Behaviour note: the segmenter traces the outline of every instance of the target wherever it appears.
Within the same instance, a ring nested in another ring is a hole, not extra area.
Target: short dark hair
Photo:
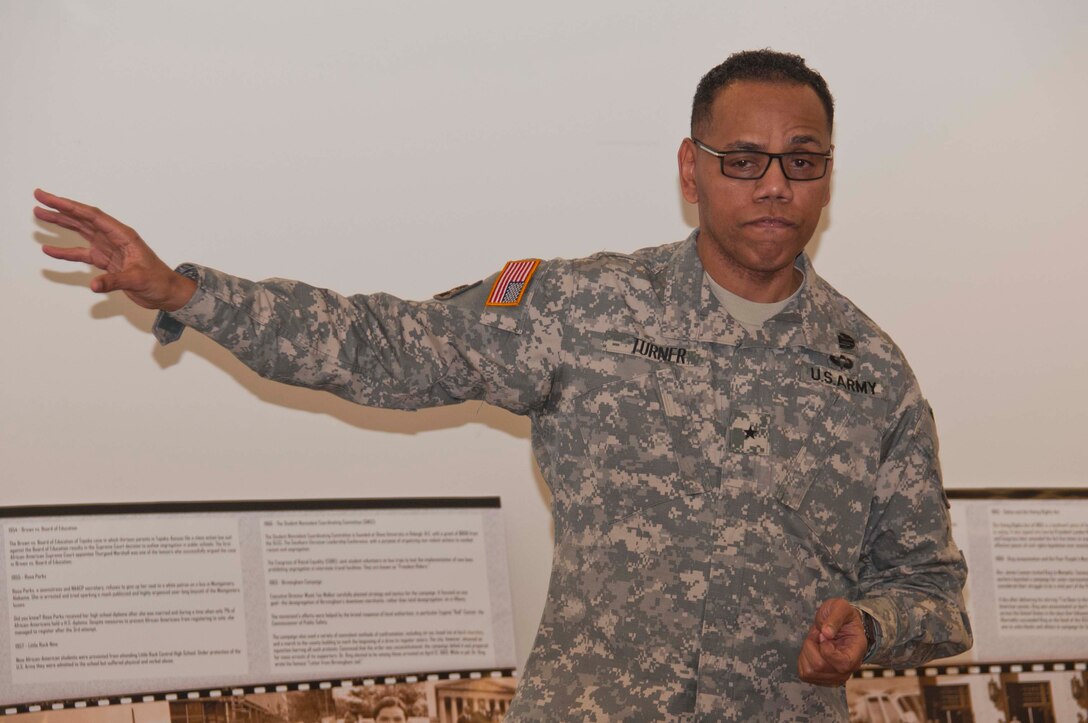
[[[768,49],[737,52],[731,55],[723,62],[706,73],[698,84],[692,105],[691,122],[691,131],[694,136],[697,127],[710,119],[713,102],[721,90],[736,81],[749,81],[779,83],[789,83],[805,85],[813,89],[825,108],[829,132],[833,126],[834,110],[834,100],[823,77],[816,71],[808,67],[804,59],[799,55],[779,52]]]
[[[409,712],[405,704],[398,698],[392,696],[388,696],[379,700],[374,704],[373,713],[375,718],[384,710],[390,708],[398,708],[408,718]]]

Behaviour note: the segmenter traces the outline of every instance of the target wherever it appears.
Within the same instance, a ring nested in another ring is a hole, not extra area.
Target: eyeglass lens
[[[789,180],[812,180],[820,178],[825,174],[828,160],[823,154],[796,152],[773,155],[755,151],[736,151],[724,153],[720,158],[722,173],[727,176],[740,179],[753,179],[762,177],[766,171],[773,158],[778,158],[784,174]]]

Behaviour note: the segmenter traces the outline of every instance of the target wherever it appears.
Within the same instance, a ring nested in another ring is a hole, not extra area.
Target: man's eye
[[[765,158],[750,154],[729,155],[726,160],[726,166],[730,172],[738,175],[759,174],[765,164]]]
[[[788,160],[790,166],[795,169],[801,170],[814,168],[815,164],[809,156],[791,156]]]

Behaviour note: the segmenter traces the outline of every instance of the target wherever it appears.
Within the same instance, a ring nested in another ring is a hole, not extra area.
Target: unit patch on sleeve
[[[482,283],[482,279],[473,283],[460,285],[447,291],[436,294],[432,297],[436,300],[443,301],[449,300],[478,286]]]
[[[540,262],[540,259],[524,259],[526,260],[511,261],[506,264],[496,279],[486,301],[484,306],[495,307],[507,307],[519,305],[534,273]]]

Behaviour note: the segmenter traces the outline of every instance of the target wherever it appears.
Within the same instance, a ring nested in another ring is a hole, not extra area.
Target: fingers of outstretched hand
[[[37,189],[34,193],[36,199],[48,208],[34,207],[35,218],[74,231],[90,244],[90,248],[67,248],[51,245],[43,245],[43,252],[54,258],[91,264],[101,269],[115,271],[129,259],[142,259],[151,254],[136,232],[98,209]]]
[[[174,310],[182,307],[194,295],[196,283],[170,270],[143,241],[134,230],[96,208],[37,189],[33,195],[44,207],[34,208],[36,218],[77,232],[91,245],[87,248],[69,248],[47,245],[42,250],[49,256],[63,260],[87,263],[108,272],[91,279],[90,290],[100,293],[120,290],[141,307]]]
[[[66,221],[73,224],[81,224],[84,229],[96,230],[110,235],[121,235],[134,234],[131,229],[99,209],[73,200],[51,194],[40,189],[35,189],[34,196],[37,201],[53,210],[52,212],[46,209],[35,208],[35,216],[43,220],[77,230],[81,230],[61,222]]]
[[[89,264],[94,264],[92,257],[92,249],[84,247],[61,247],[46,245],[41,248],[44,253],[51,257],[67,261],[78,262]]]
[[[85,223],[52,210],[36,207],[34,210],[34,216],[40,220],[60,226],[77,232],[89,241],[94,232],[93,228]]]

